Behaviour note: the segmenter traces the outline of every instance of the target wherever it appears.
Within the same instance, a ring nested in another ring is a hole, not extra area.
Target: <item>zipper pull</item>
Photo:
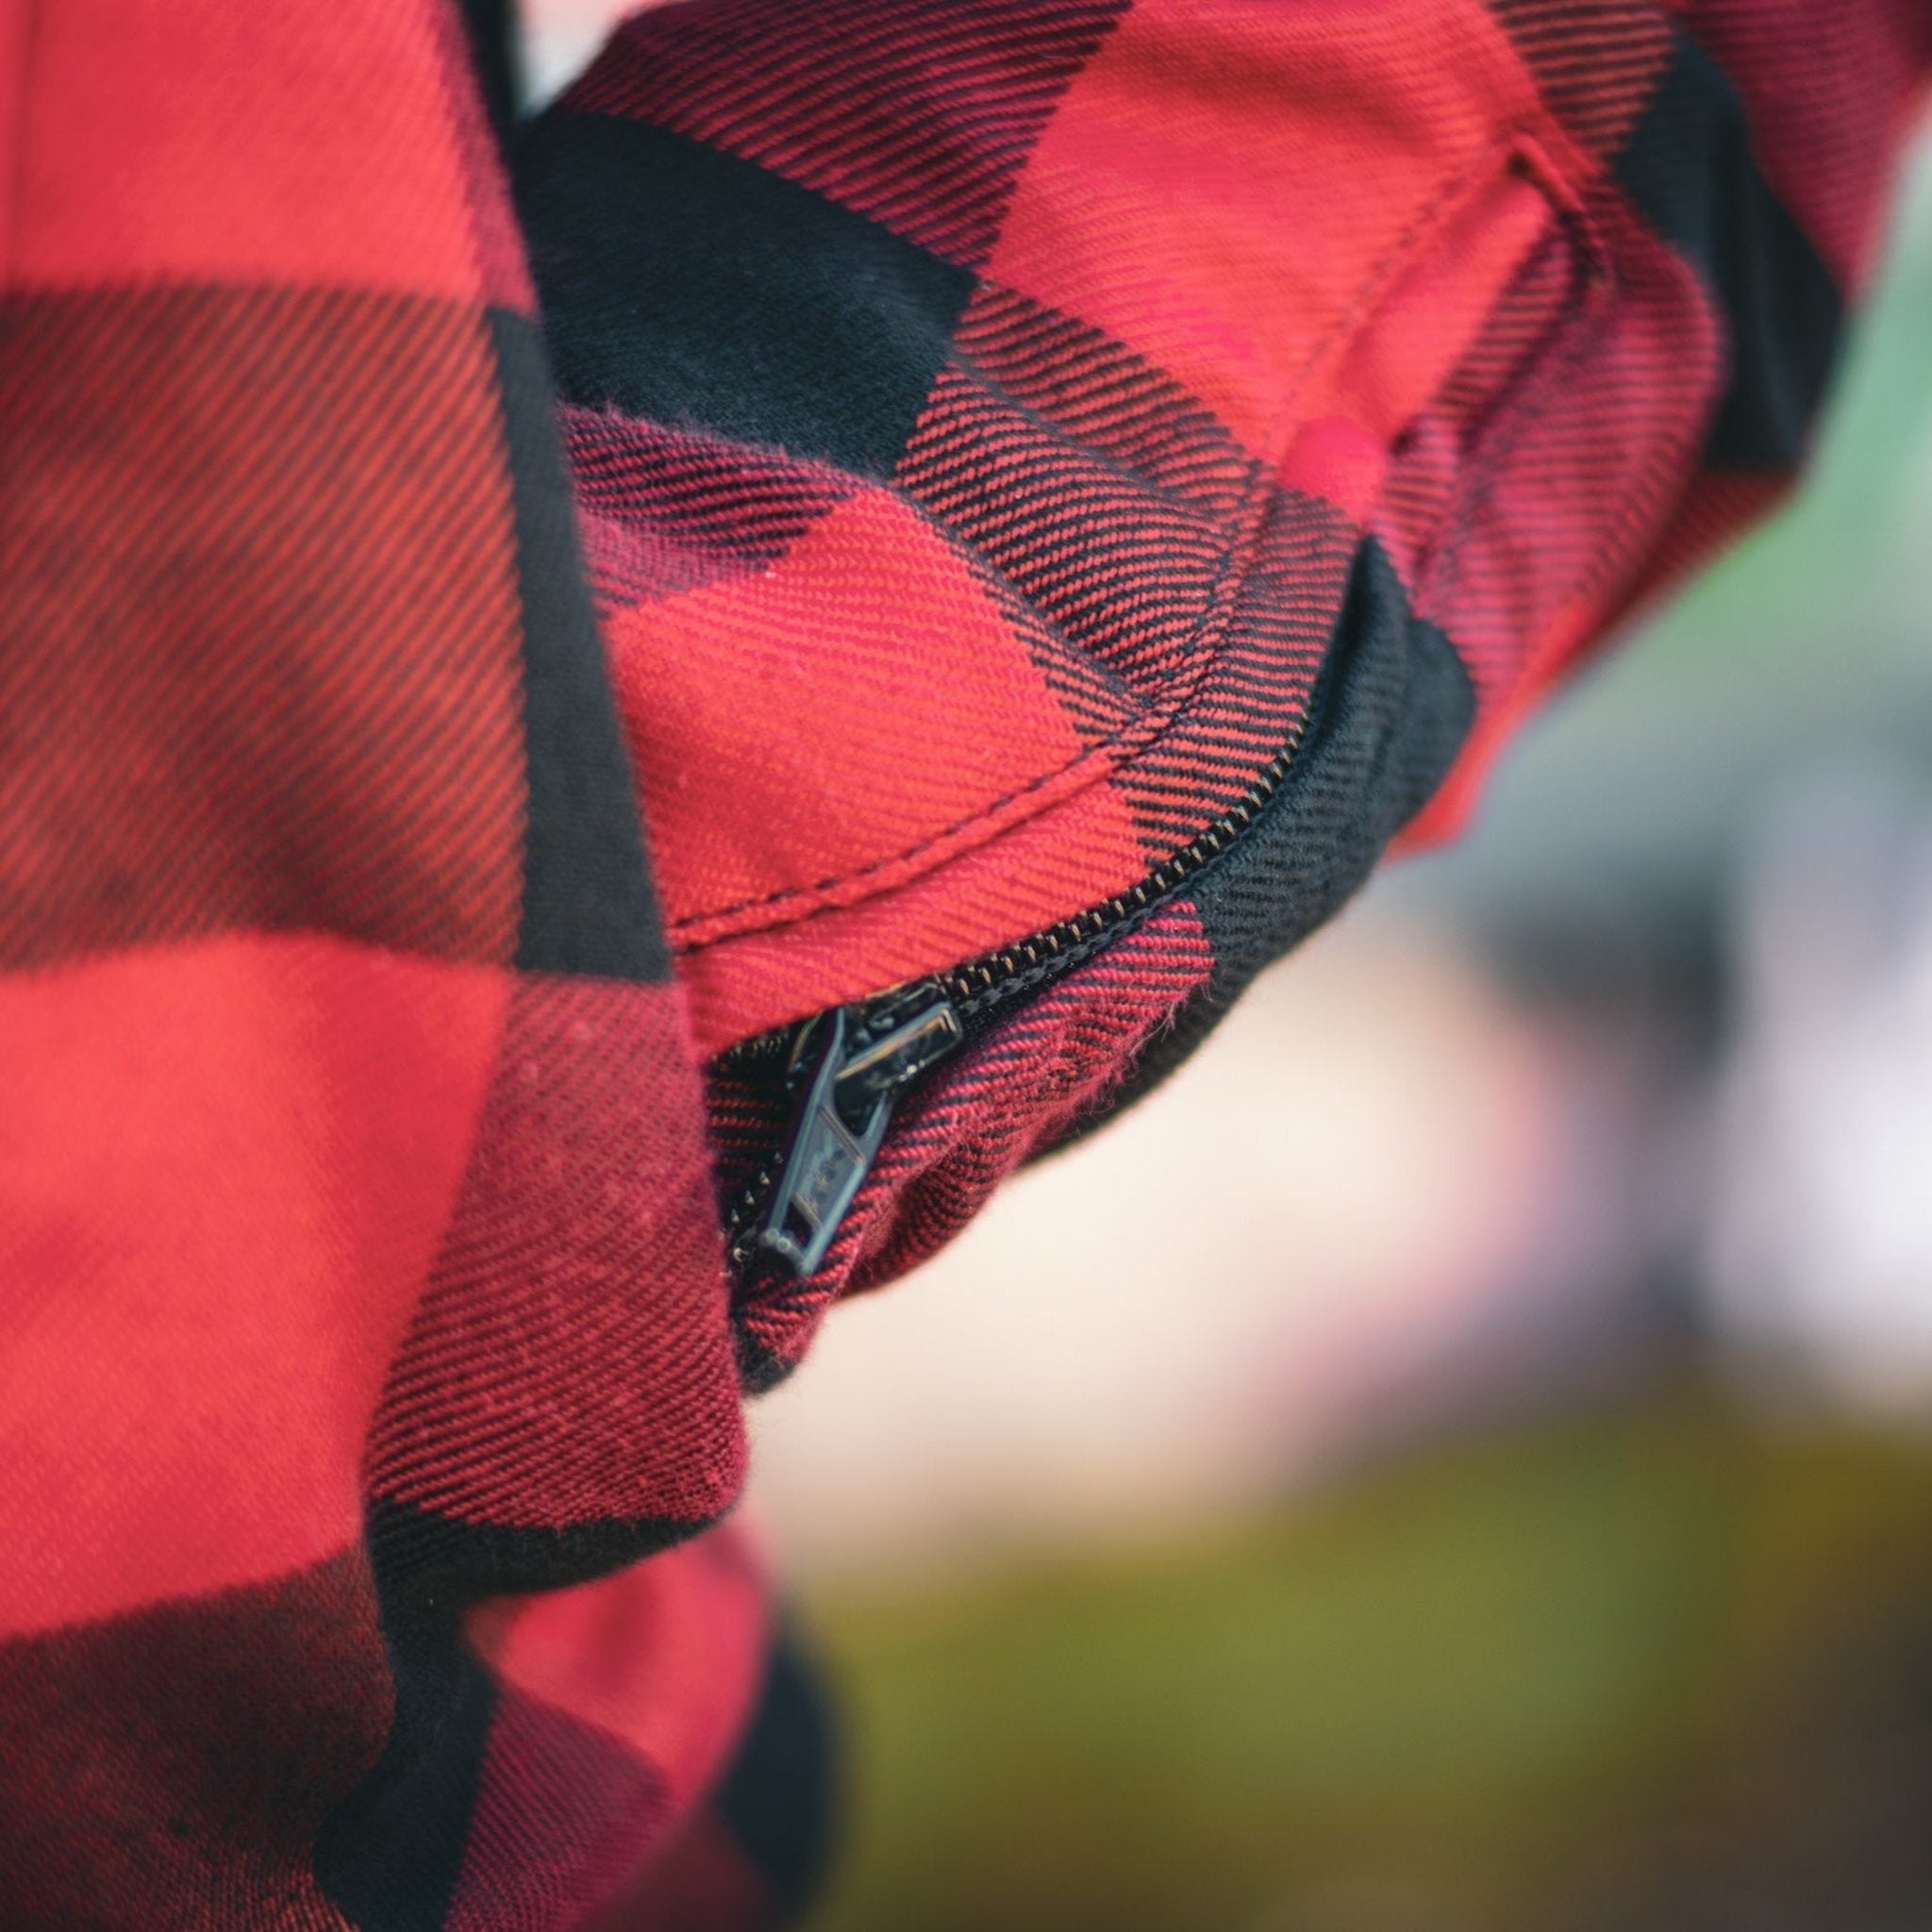
[[[905,1089],[965,1038],[958,1014],[949,1000],[936,991],[911,1016],[880,1031],[863,1008],[840,1008],[823,1016],[801,1032],[793,1051],[792,1078],[812,1064],[774,1190],[757,1237],[757,1249],[784,1262],[799,1279],[818,1270],[878,1151],[896,1099]],[[886,1019],[907,1008],[904,995],[894,999]]]

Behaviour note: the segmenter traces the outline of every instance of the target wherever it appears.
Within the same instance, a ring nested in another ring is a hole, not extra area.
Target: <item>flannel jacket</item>
[[[1451,830],[1512,724],[1626,610],[1775,501],[1801,459],[1932,47],[1919,0],[695,0],[640,13],[558,104],[500,146],[455,0],[0,0],[0,1926],[444,1932],[770,1924],[802,1902],[817,1857],[824,1741],[727,1514],[745,1473],[744,1398],[796,1364],[829,1303],[932,1254],[1009,1171],[1149,1086],[1397,840]]]

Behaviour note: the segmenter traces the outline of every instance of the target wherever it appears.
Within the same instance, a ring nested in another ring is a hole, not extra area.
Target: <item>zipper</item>
[[[799,1094],[790,1141],[771,1174],[755,1181],[742,1221],[731,1233],[733,1260],[742,1274],[758,1256],[769,1257],[802,1280],[817,1271],[880,1146],[898,1094],[961,1043],[965,1036],[961,1015],[944,993],[922,984],[895,1006],[912,1009],[901,1020],[878,1013],[876,1005],[838,1008],[807,1022],[795,1034],[787,1070],[787,1085]]]
[[[1127,891],[1042,931],[938,974],[741,1042],[720,1055],[713,1066],[740,1079],[777,1084],[793,1101],[791,1130],[783,1147],[755,1172],[727,1210],[725,1231],[729,1259],[741,1281],[770,1266],[804,1280],[818,1271],[878,1152],[896,1104],[925,1074],[979,1033],[1012,1001],[1040,991],[1147,920],[1245,832],[1278,788],[1302,742],[1300,731],[1221,817]]]

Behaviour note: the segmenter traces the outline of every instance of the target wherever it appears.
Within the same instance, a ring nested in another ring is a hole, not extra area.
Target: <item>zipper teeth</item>
[[[1052,926],[928,978],[924,983],[938,988],[967,1020],[1080,962],[1131,926],[1142,922],[1247,829],[1278,789],[1301,745],[1301,728],[1253,779],[1238,800],[1207,828],[1125,891]],[[717,1056],[713,1065],[728,1073],[787,1052],[798,1027],[791,1022],[733,1044]],[[897,989],[888,999],[904,997]]]
[[[727,1263],[741,1274],[751,1255],[750,1241],[764,1206],[778,1183],[783,1161],[774,1158],[761,1164],[732,1202],[724,1218]]]
[[[1027,938],[980,957],[925,982],[945,994],[965,1021],[1070,969],[1152,914],[1248,828],[1278,789],[1303,741],[1299,728],[1286,746],[1257,774],[1239,799],[1216,821],[1126,891]],[[782,1155],[760,1165],[737,1194],[725,1215],[726,1241],[734,1266],[744,1265],[747,1241],[783,1167]],[[797,1027],[788,1024],[740,1042],[719,1056],[715,1064],[729,1072],[781,1054],[791,1042]]]
[[[1259,772],[1238,801],[1198,836],[1123,893],[1052,927],[937,976],[939,986],[966,1019],[1080,961],[1129,927],[1145,920],[1247,829],[1278,788],[1302,741],[1300,733]]]

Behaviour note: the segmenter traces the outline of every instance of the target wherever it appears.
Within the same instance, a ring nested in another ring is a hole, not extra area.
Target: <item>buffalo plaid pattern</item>
[[[15,1927],[751,1928],[800,1906],[819,1855],[827,1740],[727,1510],[744,1470],[741,1391],[792,1366],[835,1294],[885,1280],[946,1241],[1010,1168],[1159,1077],[1270,959],[1345,898],[1391,840],[1451,829],[1508,726],[1621,613],[1776,498],[1798,464],[1931,47],[1908,0],[690,0],[646,11],[513,147],[513,207],[458,14],[447,0],[9,0],[0,8],[0,1924]],[[704,1062],[741,1037],[962,960],[1131,889],[1294,749],[1250,830],[1153,917],[985,1034],[910,1099],[819,1277],[734,1293],[716,1204],[784,1129],[772,1096]]]

